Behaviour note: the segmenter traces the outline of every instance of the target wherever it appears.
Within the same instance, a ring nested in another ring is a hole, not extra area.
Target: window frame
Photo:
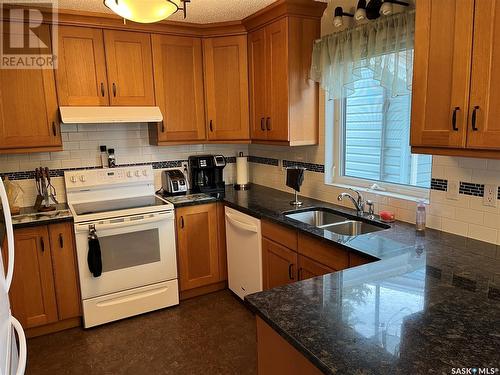
[[[345,110],[341,110],[345,105],[345,100],[341,99],[329,100],[327,92],[325,96],[325,184],[336,187],[347,188],[354,188],[358,190],[375,194],[414,201],[418,201],[422,199],[428,201],[430,194],[430,188],[426,188],[367,179],[352,177],[342,175],[343,163],[345,144],[342,140],[344,138],[343,129]],[[371,188],[375,183],[379,186],[380,190]]]

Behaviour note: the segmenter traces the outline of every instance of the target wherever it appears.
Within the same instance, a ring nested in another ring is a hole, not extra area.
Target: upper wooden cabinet
[[[59,50],[60,60],[56,73],[59,104],[63,106],[71,105],[76,106],[112,105],[121,106],[149,106],[155,105],[150,34],[124,31],[105,30],[81,27],[59,26]]]
[[[109,105],[108,88],[103,39],[103,32],[99,29],[64,26],[58,27],[59,49],[59,56],[58,68],[56,71],[56,76],[58,92],[59,104],[63,106],[92,106]]]
[[[164,118],[163,123],[157,124],[150,124],[150,140],[155,144],[184,141],[198,141],[206,139],[206,133],[203,82],[203,69],[202,46],[200,38],[152,35],[152,42],[156,103],[160,108]]]
[[[496,47],[500,41],[500,0],[460,0],[449,2],[444,2],[437,0],[419,0],[416,4],[415,52],[412,109],[411,144],[413,153],[426,153],[463,156],[500,158],[500,129],[496,119],[500,114],[500,53]]]
[[[54,151],[61,150],[62,143],[60,131],[54,73],[53,69],[0,69],[0,153]],[[49,26],[40,26],[39,31],[49,34]]]
[[[204,39],[203,43],[205,76],[205,94],[208,131],[208,139],[220,141],[249,140],[249,113],[248,88],[247,41],[247,36],[240,36],[230,36]]]
[[[250,101],[252,140],[258,143],[269,143],[295,145],[309,145],[318,143],[318,89],[317,84],[308,79],[313,43],[320,35],[320,18],[302,18],[294,17],[284,17],[249,33],[248,41],[250,82]]]
[[[124,31],[105,30],[104,34],[106,61],[108,77],[108,88],[110,95],[110,103],[113,105],[124,106],[142,106],[155,105],[154,93],[151,42],[149,34]]]

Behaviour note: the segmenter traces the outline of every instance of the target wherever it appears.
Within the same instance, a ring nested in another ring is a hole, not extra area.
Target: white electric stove
[[[84,324],[86,328],[177,304],[179,304],[174,221],[174,206],[155,195],[153,170],[151,166],[66,171],[65,177],[68,205],[74,217],[78,263],[83,306]],[[94,230],[101,250],[102,272],[97,278],[91,273],[87,257],[89,252],[89,236]]]

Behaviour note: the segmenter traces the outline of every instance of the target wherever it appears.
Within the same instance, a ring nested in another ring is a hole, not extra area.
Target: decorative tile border
[[[255,156],[251,156],[251,154],[248,158],[248,161],[252,163],[262,164],[266,165],[279,166],[279,160],[274,158],[270,158]]]
[[[140,163],[120,164],[116,167],[128,167],[137,166],[152,165],[153,169],[180,168],[183,162],[187,162],[187,160],[169,160],[165,161],[146,162]],[[11,180],[20,180],[35,179],[35,174],[34,170],[30,171],[7,172],[1,173],[0,171],[0,178],[8,177],[10,181]],[[50,169],[50,177],[63,177],[65,171],[80,170],[99,169],[103,168],[99,166],[87,166],[85,167],[72,168],[54,169]],[[233,164],[236,162],[236,158],[232,156],[228,156],[226,160],[228,164]]]
[[[447,189],[448,181],[443,179],[438,179],[432,178],[431,181],[431,189],[434,190],[443,191],[447,191]]]
[[[304,162],[295,161],[283,160],[283,167],[287,168],[288,167],[302,167],[309,171],[321,173],[324,173],[325,169],[324,170],[324,165]]]
[[[484,184],[477,184],[465,182],[460,182],[459,193],[466,195],[468,195],[482,197],[484,196]]]

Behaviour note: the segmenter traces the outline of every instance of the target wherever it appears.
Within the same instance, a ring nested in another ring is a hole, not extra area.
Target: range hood
[[[126,123],[149,122],[159,122],[163,121],[163,117],[159,107],[123,107],[101,106],[83,107],[70,106],[66,107],[59,107],[62,124],[91,124],[114,123]]]

